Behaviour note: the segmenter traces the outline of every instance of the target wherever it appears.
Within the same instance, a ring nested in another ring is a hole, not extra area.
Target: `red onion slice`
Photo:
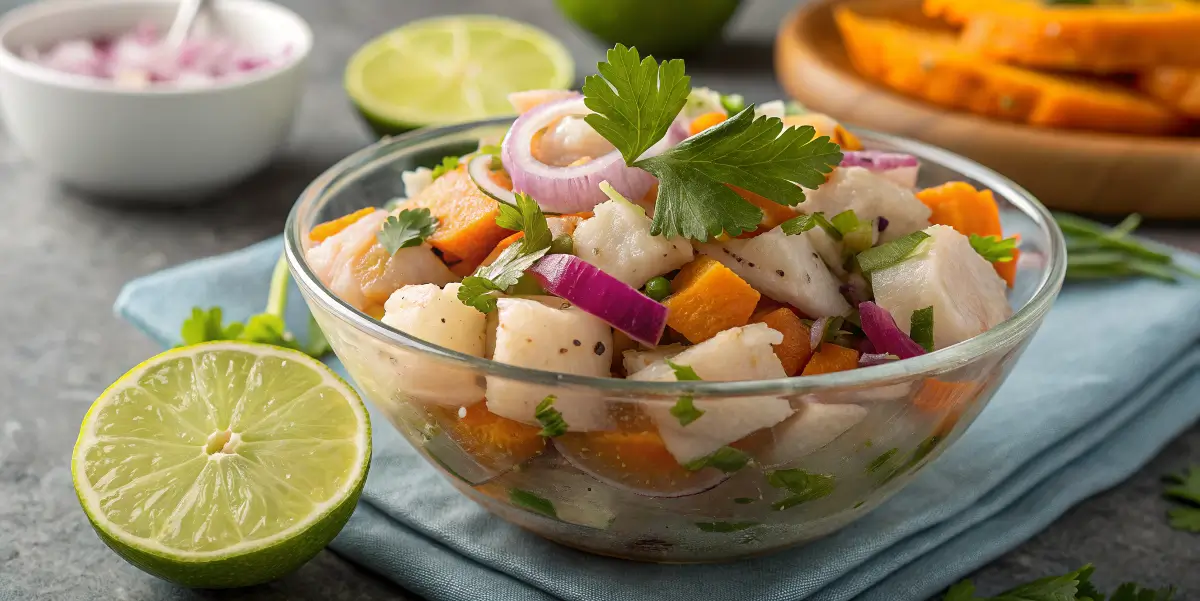
[[[547,292],[565,299],[586,312],[597,317],[636,340],[651,347],[657,345],[665,330],[668,312],[666,307],[574,255],[554,254],[542,258],[527,272],[535,277]]]
[[[846,167],[863,167],[888,179],[906,188],[915,188],[920,165],[919,160],[914,156],[901,153],[894,153],[872,150],[863,150],[859,151],[844,151],[841,166]]]
[[[867,337],[880,353],[891,354],[903,360],[925,354],[926,351],[897,326],[892,316],[883,308],[871,301],[865,301],[858,305],[861,324],[863,330]]]
[[[570,98],[546,103],[527,111],[515,121],[503,140],[501,159],[513,182],[513,191],[526,193],[532,196],[544,210],[565,213],[589,211],[596,205],[607,200],[607,196],[599,189],[599,183],[606,180],[626,198],[641,199],[656,181],[655,177],[642,169],[626,166],[620,152],[615,150],[581,165],[566,167],[548,165],[534,158],[532,146],[535,135],[562,117],[591,114],[580,94]],[[654,156],[681,141],[679,128],[672,127],[665,136],[642,156]]]
[[[695,495],[708,491],[729,479],[732,475],[710,467],[695,471],[690,471],[676,463],[672,455],[653,441],[657,438],[653,433],[618,433],[608,434],[570,433],[553,439],[555,448],[573,466],[604,484],[642,496],[657,498],[675,498]]]
[[[888,363],[895,361],[899,359],[897,356],[885,353],[864,353],[860,355],[859,362],[859,367],[866,367]]]

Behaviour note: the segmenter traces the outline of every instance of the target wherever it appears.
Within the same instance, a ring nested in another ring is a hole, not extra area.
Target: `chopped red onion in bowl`
[[[218,83],[282,65],[291,54],[290,47],[272,55],[253,51],[229,38],[220,36],[196,36],[185,40],[179,48],[173,49],[164,44],[161,32],[153,23],[143,22],[131,31],[112,38],[68,39],[41,50],[31,47],[22,48],[22,55],[26,60],[57,71],[110,81],[121,87],[139,88],[153,86],[201,87]]]

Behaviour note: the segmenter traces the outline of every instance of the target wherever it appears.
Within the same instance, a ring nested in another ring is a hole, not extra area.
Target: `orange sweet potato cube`
[[[823,374],[849,370],[857,368],[859,356],[858,351],[830,343],[823,343],[818,351],[814,352],[800,375],[806,376]]]
[[[761,295],[731,270],[711,258],[701,255],[683,267],[672,283],[673,294],[663,301],[668,310],[668,325],[693,343],[699,343],[726,329],[746,325],[752,315]]]
[[[773,346],[773,350],[779,359],[788,376],[794,376],[798,374],[808,361],[812,353],[810,343],[810,330],[790,308],[781,307],[769,311],[756,313],[751,320],[755,323],[763,323],[772,329],[783,334],[783,342]]]
[[[426,208],[439,220],[435,233],[426,240],[443,253],[448,263],[461,261],[473,267],[481,262],[499,241],[514,233],[497,225],[496,220],[499,210],[497,201],[481,192],[462,167],[444,174],[418,195],[403,205],[405,209]]]

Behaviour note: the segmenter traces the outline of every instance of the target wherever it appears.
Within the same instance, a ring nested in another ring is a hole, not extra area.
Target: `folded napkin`
[[[642,564],[588,555],[550,543],[494,517],[455,491],[374,411],[374,460],[359,508],[331,547],[338,553],[416,593],[433,600],[498,599],[640,600],[769,599],[777,601],[862,599],[897,601],[925,599],[1030,537],[1076,503],[1127,478],[1200,414],[1200,283],[1187,282],[1177,285],[1140,280],[1068,286],[1004,386],[963,437],[891,500],[847,528],[806,546],[736,563],[688,566]],[[282,244],[274,238],[238,252],[176,267],[129,283],[116,301],[116,311],[165,346],[178,343],[178,326],[193,306],[222,306],[228,319],[241,319],[263,308],[270,273]],[[291,306],[288,314],[296,328],[306,323],[303,307]],[[1183,252],[1177,259],[1197,269],[1200,260]]]

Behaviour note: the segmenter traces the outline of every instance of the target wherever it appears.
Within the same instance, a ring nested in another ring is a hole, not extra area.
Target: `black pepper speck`
[[[785,272],[782,270],[776,270],[776,274],[780,277],[785,277]]]
[[[446,323],[446,319],[445,318],[441,318],[440,320],[442,324]]]
[[[566,354],[568,351],[568,349],[566,348],[560,348],[559,353],[562,354]]]
[[[748,265],[750,268],[754,268],[755,266],[756,265],[752,262],[748,263]]]
[[[580,340],[576,339],[572,341],[574,346],[578,347],[582,344]]]
[[[811,283],[812,279],[810,274],[806,273],[805,275],[805,279],[806,283]]]
[[[602,342],[597,342],[594,348],[595,355],[602,356],[606,349]]]

